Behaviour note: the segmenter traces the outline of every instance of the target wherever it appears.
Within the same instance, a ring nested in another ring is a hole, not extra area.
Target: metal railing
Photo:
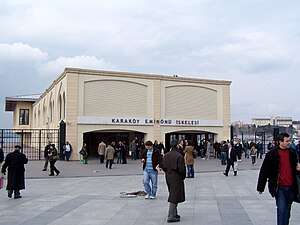
[[[59,148],[59,129],[0,129],[0,146],[3,150],[5,155],[9,153],[14,151],[16,145],[20,145],[22,148],[22,152],[26,155],[29,160],[40,160],[44,158],[44,149],[50,140],[53,143]]]

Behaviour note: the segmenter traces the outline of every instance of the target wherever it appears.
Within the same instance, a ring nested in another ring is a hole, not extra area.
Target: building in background
[[[174,76],[93,70],[66,68],[62,74],[38,98],[30,98],[23,101],[20,97],[16,102],[13,98],[6,98],[7,111],[14,111],[14,128],[25,129],[57,129],[63,120],[65,124],[66,138],[72,145],[74,150],[71,159],[79,159],[78,151],[82,146],[84,141],[87,145],[90,156],[97,156],[97,147],[101,139],[107,143],[111,141],[124,141],[128,143],[136,137],[142,140],[154,140],[163,141],[167,149],[172,139],[189,139],[196,143],[204,140],[217,141],[230,139],[230,81],[189,78]]]
[[[257,118],[252,118],[252,124],[255,124],[257,126],[263,126],[267,125],[278,126],[288,127],[292,125],[292,119],[291,117],[273,116],[274,117]]]

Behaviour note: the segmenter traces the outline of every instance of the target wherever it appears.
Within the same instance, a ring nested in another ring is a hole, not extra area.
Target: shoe
[[[12,195],[13,191],[12,190],[8,190],[8,197],[11,198],[12,198]]]
[[[57,177],[60,173],[60,172],[59,170],[56,175]]]
[[[227,177],[228,177],[228,173],[227,175],[224,171],[223,174],[224,175]]]
[[[18,193],[14,195],[14,199],[22,198],[23,197],[19,194],[21,193]]]
[[[172,219],[168,219],[167,221],[168,223],[179,222],[180,220],[180,218],[176,218],[176,217]]]
[[[42,171],[47,171],[47,169],[43,169]]]
[[[179,218],[180,220],[181,216],[179,215],[177,215],[174,217],[178,219]]]
[[[149,197],[149,194],[146,194],[145,199],[149,199],[150,195]]]
[[[149,198],[151,199],[155,199],[157,197],[150,195]]]
[[[54,176],[54,174],[49,174],[49,176]]]
[[[234,171],[234,176],[237,176],[237,171]]]

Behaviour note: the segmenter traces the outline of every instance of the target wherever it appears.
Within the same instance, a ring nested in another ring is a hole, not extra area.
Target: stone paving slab
[[[167,225],[167,219],[168,205],[167,201],[168,193],[163,173],[159,174],[158,194],[156,200],[147,200],[140,196],[133,198],[120,198],[119,193],[124,191],[129,192],[143,190],[141,164],[137,162],[126,165],[117,165],[108,176],[104,167],[96,176],[93,171],[95,167],[104,166],[95,161],[85,166],[77,162],[59,162],[58,167],[64,168],[64,173],[74,175],[69,177],[64,176],[54,177],[49,177],[41,170],[43,162],[30,162],[27,169],[26,190],[22,191],[23,199],[9,199],[5,190],[0,190],[0,225],[82,225]],[[221,173],[225,166],[217,166],[219,160],[201,161],[196,165],[197,171],[194,179],[185,179],[186,201],[178,205],[178,211],[182,218],[178,224],[186,225],[276,225],[276,211],[275,200],[266,192],[261,195],[257,194],[256,189],[258,170],[248,165],[246,160],[242,162],[245,168],[241,168],[236,177],[231,174],[227,178]],[[300,220],[300,204],[294,203],[292,214],[291,225],[298,225]],[[214,169],[220,171],[207,172]]]
[[[130,198],[120,198],[119,193],[123,191],[130,192],[144,189],[141,182],[142,175],[66,178],[27,179],[27,190],[22,191],[23,199],[8,199],[4,190],[0,190],[0,224],[51,225],[70,224],[74,225],[78,224],[133,225],[162,225],[166,224],[168,205],[166,201],[168,194],[163,174],[159,174],[159,193],[155,200],[146,200],[142,197]],[[252,170],[240,171],[238,176],[225,177],[220,172],[200,173],[193,179],[185,180],[187,202],[178,205],[178,210],[182,217],[180,224],[184,224],[247,225],[276,225],[276,214],[275,201],[266,193],[260,196],[255,190],[257,175],[258,171]],[[299,212],[300,204],[293,204],[293,210],[291,224],[299,224],[300,218]]]

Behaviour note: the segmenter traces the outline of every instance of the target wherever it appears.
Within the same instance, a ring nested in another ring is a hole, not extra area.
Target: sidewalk
[[[57,167],[63,172],[57,177],[49,177],[47,172],[42,171],[43,161],[29,162],[26,168],[26,190],[22,191],[23,199],[8,199],[5,190],[0,190],[0,225],[14,225],[18,224],[31,225],[77,225],[82,224],[95,225],[166,225],[168,206],[167,200],[168,194],[163,173],[159,173],[158,195],[155,200],[146,200],[142,197],[128,198],[120,198],[119,193],[124,191],[129,192],[143,190],[141,164],[137,161],[130,161],[128,165],[116,164],[112,170],[106,169],[103,165],[99,165],[97,160],[92,160],[88,165],[84,165],[79,162],[58,162]],[[243,160],[240,164],[240,170],[235,178],[231,171],[228,178],[222,174],[224,166],[219,165],[219,161],[215,159],[204,161],[197,158],[195,179],[185,179],[186,201],[178,205],[178,211],[181,216],[181,221],[176,224],[186,225],[276,225],[276,208],[274,199],[266,192],[262,195],[258,195],[256,191],[256,183],[260,161],[253,167],[249,161]],[[300,204],[293,203],[291,225],[299,225],[300,217]]]

